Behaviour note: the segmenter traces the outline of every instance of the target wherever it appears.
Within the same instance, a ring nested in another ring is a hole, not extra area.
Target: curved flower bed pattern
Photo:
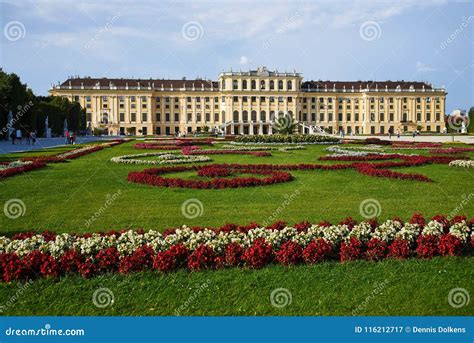
[[[132,164],[164,165],[165,164],[177,164],[190,163],[207,162],[212,160],[208,157],[203,155],[193,156],[179,155],[167,153],[143,153],[139,154],[125,155],[111,158],[111,162],[117,163]],[[138,159],[141,157],[150,157],[153,156],[157,156],[159,159],[153,160]]]
[[[0,179],[6,178],[33,170],[39,169],[47,166],[47,164],[43,162],[21,161],[14,161],[12,162],[0,164]]]
[[[41,234],[27,233],[18,234],[11,238],[0,236],[0,281],[6,282],[41,277],[56,277],[67,274],[79,274],[86,278],[108,272],[129,273],[152,269],[165,273],[185,268],[192,271],[233,267],[261,268],[273,263],[285,265],[310,264],[331,260],[347,261],[362,259],[377,261],[384,259],[429,258],[437,255],[446,256],[471,255],[474,249],[474,237],[472,229],[474,218],[468,222],[464,216],[458,216],[450,220],[438,214],[427,223],[421,214],[415,214],[409,222],[404,223],[398,218],[378,224],[376,220],[358,223],[350,217],[336,225],[325,221],[318,224],[303,222],[288,227],[283,221],[264,227],[254,223],[245,226],[227,224],[219,228],[191,228],[184,226],[180,228],[167,230],[163,233],[156,231],[131,230],[113,231],[106,233],[92,233],[80,235],[45,233]]]
[[[195,146],[188,146],[190,147],[185,147],[180,151],[185,155],[200,155],[204,154],[221,155],[231,154],[246,155],[251,155],[259,157],[264,157],[271,156],[271,153],[262,151],[248,151],[241,149],[236,150],[232,149],[226,150],[201,150],[199,147]]]
[[[379,163],[357,162],[345,164],[326,165],[322,164],[291,164],[285,165],[263,164],[217,164],[202,166],[176,167],[164,167],[131,172],[128,175],[128,181],[155,186],[164,187],[192,188],[197,189],[230,188],[258,186],[289,181],[293,180],[293,176],[288,173],[277,174],[276,171],[285,171],[298,170],[302,171],[313,170],[331,170],[354,169],[360,173],[368,176],[392,178],[402,180],[412,180],[426,182],[431,182],[431,179],[421,174],[396,172],[386,169],[396,167],[408,167],[434,163],[441,163],[446,164],[452,161],[454,158],[450,156],[413,156],[403,155],[403,161],[388,161]],[[188,180],[180,178],[166,178],[161,175],[174,172],[190,171],[194,170],[198,171],[203,168],[211,168],[209,167],[228,169],[233,173],[246,173],[268,175],[273,175],[264,179],[252,178],[239,178],[227,179],[217,178],[210,181],[196,180]],[[361,158],[367,159],[367,156]]]
[[[294,177],[289,173],[275,170],[267,165],[251,165],[229,164],[212,164],[214,165],[196,166],[183,166],[154,168],[136,172],[130,172],[128,175],[128,181],[132,182],[145,184],[154,186],[201,189],[213,189],[234,188],[260,186],[291,181]],[[187,171],[191,171],[196,170],[200,176],[213,177],[218,176],[211,180],[187,180],[179,178],[167,178],[160,176],[167,173]],[[263,175],[263,178],[251,177],[244,177],[222,178],[222,176],[228,176],[234,173]]]

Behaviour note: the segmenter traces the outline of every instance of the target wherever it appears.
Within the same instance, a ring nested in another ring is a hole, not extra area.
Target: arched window
[[[261,111],[260,116],[260,121],[265,122],[266,120],[266,113],[265,111]]]
[[[256,81],[255,80],[251,80],[251,89],[254,90],[256,89]]]
[[[272,79],[270,82],[270,90],[273,90],[274,88],[274,82]]]
[[[239,113],[238,111],[234,111],[233,114],[233,120],[234,122],[238,122],[239,120]]]
[[[293,81],[289,80],[287,82],[287,88],[288,90],[292,90],[292,82]]]
[[[280,80],[278,82],[278,89],[281,90],[283,89],[283,82],[284,81]]]
[[[244,123],[248,122],[248,113],[247,111],[243,111],[242,116],[242,120]]]
[[[252,122],[256,122],[257,120],[257,113],[256,111],[252,111],[251,114],[251,118]]]
[[[260,83],[260,88],[261,90],[265,90],[266,85],[265,84],[265,80],[261,80]]]
[[[238,88],[238,80],[233,80],[233,90],[237,90]]]
[[[247,80],[243,80],[243,84],[242,82],[243,86],[243,89],[247,89]]]

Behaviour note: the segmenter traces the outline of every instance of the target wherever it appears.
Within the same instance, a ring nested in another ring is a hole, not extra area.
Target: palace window
[[[351,115],[352,114],[348,113],[346,115],[346,121],[351,121]]]
[[[292,90],[293,86],[292,88],[292,82],[293,81],[289,80],[287,82],[287,88],[288,90]]]
[[[89,102],[91,101],[91,96],[86,96],[86,101]],[[122,96],[121,98],[123,98]]]
[[[119,120],[120,122],[124,122],[125,121],[124,117],[125,119],[125,114],[122,112],[120,112],[119,115]]]
[[[103,96],[102,99],[105,103],[106,102],[108,101],[108,96]]]
[[[155,99],[158,104],[160,101],[160,97],[156,97],[156,99]]]
[[[135,102],[136,101],[136,97],[135,96],[131,96],[130,98],[132,102]]]
[[[261,90],[265,90],[265,80],[261,80],[260,83],[260,88]]]
[[[147,101],[147,97],[146,96],[142,96],[141,99],[141,101]]]
[[[233,90],[237,90],[238,88],[238,80],[233,80],[232,84],[233,86]]]
[[[255,80],[251,80],[251,89],[254,90],[256,89],[256,81]]]
[[[146,122],[147,120],[147,113],[145,112],[143,113],[142,114],[142,122]]]
[[[324,121],[324,113],[320,113],[320,120],[321,122]]]
[[[343,120],[343,116],[342,113],[338,113],[338,120],[341,121]]]
[[[200,113],[196,113],[196,120],[197,122],[201,122],[202,120],[202,114]]]
[[[170,113],[165,113],[165,121],[168,122],[170,121]]]
[[[131,122],[136,122],[136,114],[137,113],[133,112],[131,114]]]
[[[214,114],[214,122],[218,122],[219,120],[219,114],[220,113],[216,112]]]
[[[156,121],[159,122],[161,121],[161,113],[156,113]]]
[[[242,83],[242,87],[245,91],[247,88],[247,80],[243,80]]]
[[[274,90],[274,82],[272,79],[270,82],[270,90]]]
[[[280,80],[278,82],[278,90],[283,90],[283,82],[284,81]]]
[[[187,121],[190,122],[192,121],[192,113],[187,113]]]
[[[206,122],[210,122],[210,113],[205,113],[205,120]]]
[[[180,117],[179,113],[175,113],[174,116],[174,120],[175,122],[179,122],[180,121]]]
[[[92,113],[88,112],[87,114],[86,112],[86,121],[90,122],[91,120],[92,122]]]

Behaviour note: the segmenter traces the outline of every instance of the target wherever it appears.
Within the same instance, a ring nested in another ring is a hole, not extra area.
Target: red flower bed
[[[229,150],[202,150],[196,146],[189,146],[182,149],[181,152],[185,155],[226,155],[230,154],[245,155],[251,155],[261,157],[271,156],[270,152],[259,151],[255,151],[233,150],[235,149]]]
[[[397,259],[405,259],[409,257],[411,252],[409,242],[406,240],[400,240],[396,239],[389,245],[388,250],[388,256]]]
[[[474,148],[462,147],[448,147],[450,148],[440,149],[433,149],[429,151],[430,153],[435,154],[457,154],[467,152],[473,152],[474,150]]]
[[[297,243],[293,241],[287,241],[281,246],[280,250],[276,252],[276,258],[278,262],[284,265],[293,265],[301,262],[303,253],[303,248]]]
[[[303,250],[303,258],[305,262],[309,264],[313,264],[324,260],[329,258],[333,251],[333,247],[329,242],[322,238],[313,241]]]
[[[230,169],[225,168],[210,167],[208,168],[204,168],[197,170],[197,174],[202,177],[226,177],[230,175],[231,173]]]
[[[356,260],[362,258],[362,251],[363,249],[362,244],[357,238],[351,237],[348,242],[342,242],[341,245],[339,253],[339,257],[341,262]]]
[[[253,165],[223,164],[217,165],[197,166],[183,166],[171,167],[153,168],[138,172],[130,172],[127,179],[132,182],[164,187],[194,188],[195,189],[214,189],[231,188],[248,187],[272,184],[291,181],[293,178],[290,173],[272,170],[268,168],[260,168]],[[178,178],[165,178],[159,175],[172,172],[196,170],[200,171],[206,169],[201,173],[206,174],[206,170],[213,172],[222,173],[222,169],[226,170],[230,173],[234,172],[239,173],[263,175],[266,176],[262,178],[250,177],[237,177],[228,179],[222,178],[216,178],[209,181],[199,180],[186,180]]]
[[[0,170],[0,179],[5,178],[23,173],[33,170],[43,168],[47,166],[46,163],[42,162],[33,162],[33,163],[17,167]]]
[[[165,145],[161,144],[143,143],[138,143],[134,145],[135,150],[136,149],[147,149],[166,150],[178,150],[182,148],[176,145]]]
[[[273,258],[272,246],[266,242],[264,238],[257,238],[250,247],[246,249],[242,257],[243,260],[246,266],[254,269],[261,268],[271,262]]]

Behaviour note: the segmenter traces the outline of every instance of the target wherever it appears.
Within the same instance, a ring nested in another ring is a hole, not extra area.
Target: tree
[[[472,106],[469,111],[468,116],[469,120],[468,121],[468,132],[470,133],[474,133],[474,106]]]
[[[287,113],[285,114],[281,114],[275,117],[273,122],[273,126],[276,133],[283,134],[293,134],[296,130],[296,128],[298,124],[295,120],[293,116]]]

